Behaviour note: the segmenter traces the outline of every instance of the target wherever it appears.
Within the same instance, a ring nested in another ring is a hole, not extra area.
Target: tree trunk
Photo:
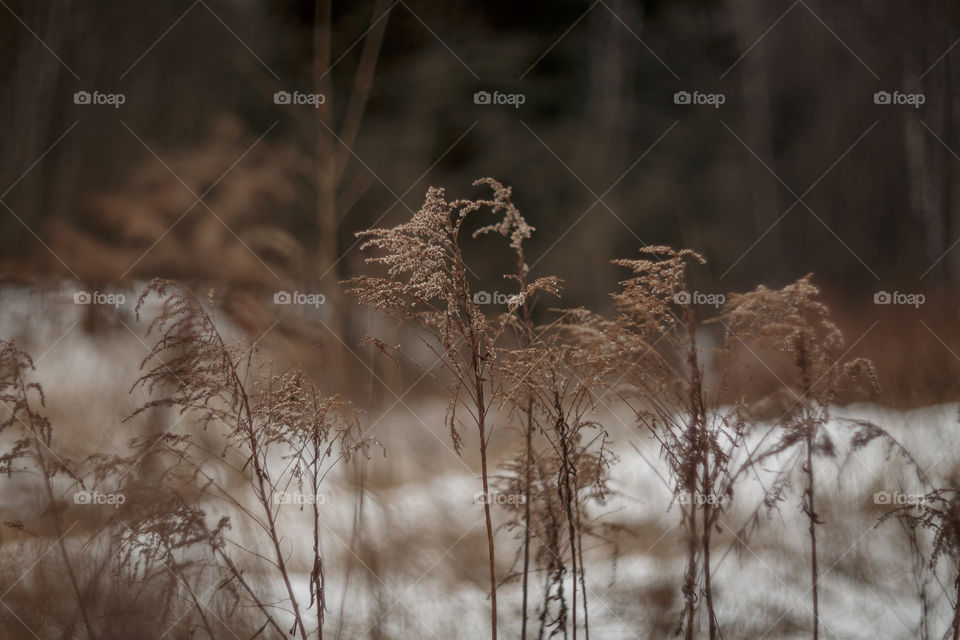
[[[337,189],[337,157],[331,76],[329,72],[332,52],[332,14],[331,0],[317,0],[315,6],[314,39],[314,92],[324,95],[324,101],[317,107],[316,148],[315,205],[319,238],[317,252],[318,276],[331,312],[328,317],[328,326],[335,337],[330,349],[330,369],[340,373],[344,361],[345,315],[344,297],[338,284],[341,279],[338,258],[336,193]]]
[[[745,56],[732,73],[740,74],[740,84],[744,99],[744,138],[747,145],[759,155],[771,170],[778,171],[772,141],[773,126],[771,118],[770,90],[767,76],[766,57],[754,51]],[[754,236],[759,237],[769,230],[762,245],[765,256],[775,257],[762,262],[768,268],[773,267],[773,278],[782,278],[785,250],[781,223],[773,225],[783,213],[778,196],[778,186],[774,177],[758,162],[750,162],[748,172],[753,220]],[[738,47],[742,51],[746,51],[769,24],[761,14],[762,3],[752,0],[734,0],[729,7]]]

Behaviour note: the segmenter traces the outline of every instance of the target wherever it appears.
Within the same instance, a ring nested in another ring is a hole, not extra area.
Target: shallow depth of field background
[[[334,477],[328,496],[328,635],[340,638],[485,638],[485,537],[477,504],[477,459],[454,455],[442,418],[446,402],[416,369],[391,362],[359,344],[366,334],[390,337],[389,324],[345,298],[337,282],[366,270],[354,232],[406,220],[431,186],[445,187],[451,197],[478,197],[471,181],[489,175],[513,187],[514,201],[537,231],[526,247],[532,276],[556,275],[565,281],[564,306],[605,311],[622,272],[608,262],[653,244],[695,249],[709,261],[694,273],[699,294],[779,287],[812,272],[855,354],[875,360],[884,392],[870,401],[845,397],[837,415],[874,418],[908,445],[930,474],[955,485],[960,453],[954,451],[960,372],[960,46],[960,6],[948,1],[709,0],[466,2],[423,0],[333,2],[329,72],[318,49],[314,3],[289,0],[206,0],[154,3],[3,0],[0,12],[0,335],[32,353],[61,444],[74,458],[116,449],[156,425],[123,420],[146,398],[128,393],[150,341],[132,312],[136,296],[150,278],[170,277],[213,301],[226,334],[246,337],[277,363],[301,363],[325,392],[342,394],[363,410],[362,424],[386,449]],[[597,409],[619,455],[610,503],[595,515],[614,525],[610,541],[588,550],[595,638],[664,638],[675,628],[684,550],[656,446],[613,401]],[[878,448],[859,453],[857,462],[824,472],[823,609],[824,638],[913,637],[917,616],[909,554],[893,522],[876,529],[875,492],[896,489],[899,470]],[[745,547],[735,535],[751,508],[731,510],[715,573],[723,622],[739,637],[808,637],[803,524],[790,505]],[[53,553],[27,578],[17,558],[23,539],[0,529],[0,638],[32,638],[18,617],[58,574]],[[487,293],[496,314],[513,256],[498,244],[476,242],[467,251],[475,291]],[[0,516],[13,521],[34,499],[19,482],[1,479]],[[504,629],[515,623],[517,584],[509,582],[500,596]],[[492,441],[494,464],[516,444],[508,424]],[[502,532],[501,576],[509,575],[514,540]],[[86,96],[120,95],[122,104],[85,104]],[[945,601],[931,618],[946,629],[951,613]],[[751,381],[760,391],[776,382],[763,373]],[[320,93],[324,104],[291,103]],[[360,540],[351,539],[357,517],[364,521]]]

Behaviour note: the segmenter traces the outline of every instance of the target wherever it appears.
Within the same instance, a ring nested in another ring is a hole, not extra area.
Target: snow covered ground
[[[362,419],[388,451],[385,459],[376,449],[367,465],[362,534],[352,539],[356,504],[353,476],[346,472],[329,478],[322,509],[328,588],[327,630],[343,626],[343,637],[483,638],[488,636],[488,604],[485,594],[486,548],[482,509],[473,498],[481,488],[475,459],[453,455],[442,418],[445,406],[442,400],[414,396],[368,410]],[[922,491],[904,460],[877,441],[848,457],[850,432],[842,418],[869,420],[884,428],[908,449],[935,486],[956,485],[960,447],[955,403],[902,411],[869,404],[834,407],[833,437],[837,455],[817,462],[820,531],[821,617],[823,638],[917,638],[921,611],[917,594],[919,581],[903,530],[895,520],[875,525],[888,506],[876,503],[878,492],[894,501]],[[680,619],[684,540],[656,442],[635,428],[628,414],[604,409],[597,414],[612,436],[619,461],[612,469],[613,492],[606,506],[591,515],[620,527],[615,546],[595,544],[587,554],[590,631],[599,639],[666,638]],[[0,292],[0,336],[32,352],[61,444],[86,452],[120,447],[136,430],[121,421],[142,399],[128,393],[148,344],[132,315],[133,293],[116,312],[109,332],[92,335],[83,330],[85,306],[72,303],[71,289],[39,293],[28,289],[7,287]],[[774,460],[742,482],[720,523],[713,559],[717,615],[727,638],[809,638],[810,616],[809,538],[800,504],[799,478],[778,512],[761,511],[760,526],[747,537],[742,534],[776,465]],[[952,577],[942,570],[926,584],[933,605],[929,618],[936,638],[950,625]],[[499,593],[502,637],[518,636],[520,600],[518,581],[510,581]],[[281,521],[285,550],[295,557],[309,545],[295,512]],[[511,534],[501,529],[497,535],[500,577],[508,575],[517,547]],[[533,580],[532,612],[539,601],[540,575]],[[506,436],[498,441],[498,454],[506,453],[510,445]],[[760,424],[750,436],[754,443],[767,428]],[[255,535],[239,526],[233,533],[239,537]],[[305,574],[296,588],[306,596]]]

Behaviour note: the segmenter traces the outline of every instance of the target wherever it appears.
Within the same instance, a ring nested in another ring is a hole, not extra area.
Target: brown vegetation
[[[490,199],[447,200],[442,189],[430,189],[420,210],[399,226],[362,232],[368,262],[385,272],[351,279],[346,288],[362,304],[384,314],[424,348],[413,352],[377,336],[367,340],[383,354],[405,357],[447,391],[446,426],[458,455],[464,450],[463,422],[475,430],[489,577],[490,635],[590,638],[585,539],[611,543],[599,511],[610,494],[611,436],[596,410],[617,402],[634,413],[637,429],[658,441],[685,536],[686,564],[677,632],[692,640],[703,627],[711,640],[722,637],[712,555],[722,516],[761,467],[778,465],[739,540],[765,526],[761,516],[788,497],[797,467],[803,481],[800,504],[807,521],[814,639],[820,630],[818,546],[826,523],[818,514],[815,464],[819,457],[834,457],[838,445],[827,430],[831,408],[842,391],[880,392],[871,362],[848,357],[843,338],[810,276],[778,290],[733,294],[716,318],[704,318],[689,294],[692,269],[704,259],[692,251],[648,246],[638,258],[613,261],[630,272],[615,294],[611,318],[582,309],[544,310],[544,301],[560,297],[561,281],[554,276],[530,280],[523,245],[533,232],[512,202],[510,189],[489,178],[475,183],[493,189]],[[361,430],[358,412],[338,397],[327,397],[297,368],[279,371],[250,344],[226,341],[215,322],[213,305],[168,281],[152,281],[137,301],[138,315],[148,299],[163,301],[147,332],[157,336],[133,388],[151,396],[130,418],[171,410],[184,428],[150,432],[132,439],[125,455],[97,454],[80,461],[62,459],[30,357],[10,342],[0,343],[0,398],[7,408],[0,429],[6,438],[0,468],[7,478],[30,472],[39,479],[44,508],[7,521],[29,548],[31,538],[56,547],[72,598],[38,628],[51,637],[114,638],[114,619],[163,623],[182,637],[223,638],[223,629],[245,626],[248,637],[323,637],[327,610],[322,491],[329,473],[355,456],[367,457],[375,443]],[[513,253],[516,268],[504,275],[515,291],[497,313],[488,313],[471,286],[463,246],[499,235]],[[959,572],[954,489],[935,489],[926,504],[897,511],[920,557],[920,530],[933,531],[929,567],[948,555]],[[72,513],[63,497],[78,490],[124,497],[81,547],[70,534]],[[758,354],[768,355],[788,408],[773,419],[757,417],[764,401],[733,385],[748,367],[772,368]],[[912,462],[909,454],[878,425],[861,420],[847,425],[851,456],[878,438]],[[498,589],[519,579],[522,596],[519,629],[498,628]],[[519,448],[498,463],[491,458],[490,439],[499,426],[517,431]],[[725,338],[710,376],[700,336],[709,322],[719,323]],[[497,579],[497,548],[514,553],[510,575]],[[486,209],[496,220],[467,236],[468,225]],[[516,542],[497,541],[497,517]],[[297,574],[309,575],[307,595],[296,587]],[[263,547],[231,532],[254,532]],[[953,622],[954,638],[960,633],[959,612]],[[291,491],[313,500],[290,501]],[[17,623],[0,616],[4,629]]]

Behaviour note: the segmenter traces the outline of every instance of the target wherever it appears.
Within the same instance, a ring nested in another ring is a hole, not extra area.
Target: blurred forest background
[[[291,289],[326,294],[321,331],[286,317],[277,332],[336,353],[340,339],[352,349],[369,328],[338,292],[337,281],[364,269],[353,234],[359,229],[395,224],[418,208],[428,185],[445,186],[452,195],[473,195],[471,180],[488,175],[514,187],[514,200],[537,231],[528,248],[534,275],[556,274],[566,281],[565,304],[605,309],[619,275],[610,258],[633,256],[643,243],[693,248],[710,259],[701,274],[703,291],[747,290],[761,283],[778,287],[811,271],[831,299],[849,337],[877,360],[889,402],[920,403],[955,397],[960,348],[956,304],[948,299],[960,280],[960,94],[960,4],[946,0],[825,2],[821,0],[627,0],[454,3],[429,0],[374,1],[212,0],[154,3],[5,0],[0,13],[2,96],[0,100],[0,275],[7,284],[43,285],[78,280],[80,290],[122,288],[161,275],[226,291],[240,326],[266,329],[272,292]],[[472,255],[477,289],[497,290],[504,256]],[[876,291],[924,293],[923,308],[873,305]],[[275,104],[277,91],[325,94],[321,106]],[[77,91],[124,94],[120,107],[74,103]],[[676,91],[724,94],[721,106],[675,104]],[[477,91],[524,94],[522,106],[474,103]],[[877,91],[924,94],[922,106],[875,103]],[[99,321],[92,306],[85,330],[96,331]]]

